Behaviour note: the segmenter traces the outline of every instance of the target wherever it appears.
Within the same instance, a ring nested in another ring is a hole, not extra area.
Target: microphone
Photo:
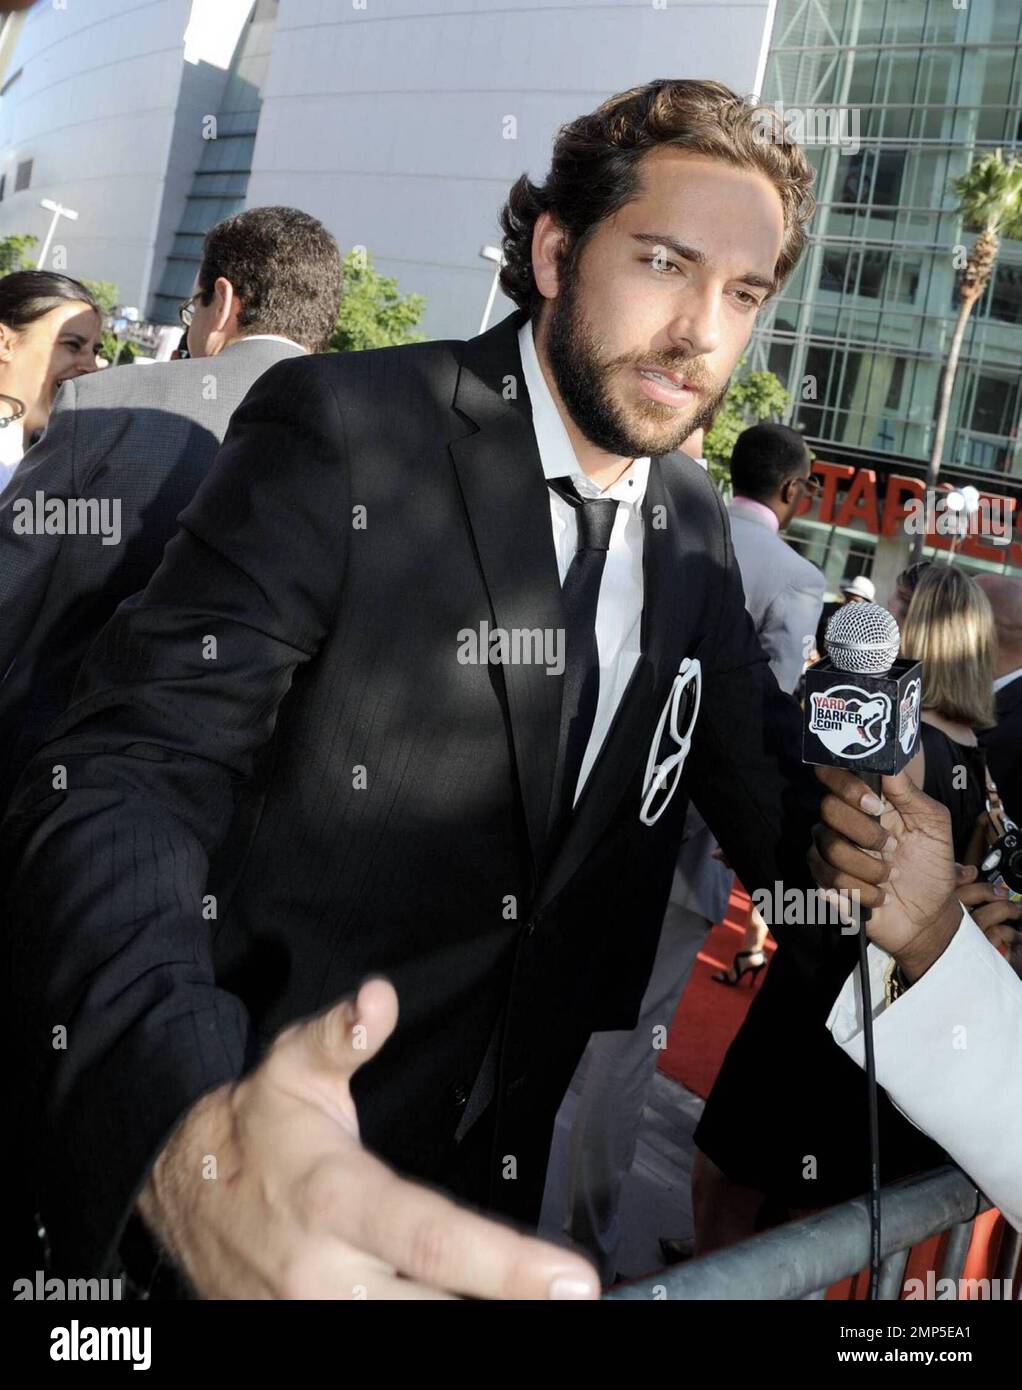
[[[827,658],[806,671],[803,725],[803,762],[851,769],[878,792],[880,775],[898,773],[911,759],[919,745],[923,667],[920,662],[898,656],[901,635],[896,620],[886,609],[874,603],[848,603],[839,608],[829,620],[825,636]]]
[[[892,614],[876,603],[848,603],[839,608],[829,620],[825,635],[826,659],[806,671],[803,719],[803,762],[851,769],[879,795],[882,776],[899,772],[915,754],[920,735],[922,678],[922,662],[899,657],[900,629]],[[869,1299],[878,1300],[882,1252],[878,1102],[866,930],[870,910],[857,904],[855,914],[858,939],[858,972],[864,1010],[864,1047],[868,1096],[870,1259]]]

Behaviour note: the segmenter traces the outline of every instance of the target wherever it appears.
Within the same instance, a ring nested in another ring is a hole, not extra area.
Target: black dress
[[[859,959],[856,936],[842,936],[836,950],[822,951],[814,972],[779,945],[755,1002],[730,1048],[694,1135],[696,1145],[732,1180],[764,1192],[775,1205],[792,1208],[827,1207],[861,1194],[869,1188],[868,1097],[865,1072],[834,1043],[825,1022],[844,981]],[[986,800],[983,750],[959,744],[924,721],[922,735],[926,764],[924,791],[950,808],[956,859],[964,854]],[[947,1154],[916,1127],[879,1091],[880,1180],[885,1184],[947,1163]]]

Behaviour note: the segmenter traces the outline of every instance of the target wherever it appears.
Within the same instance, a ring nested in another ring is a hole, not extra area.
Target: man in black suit
[[[340,254],[335,240],[316,218],[287,206],[245,210],[209,229],[192,295],[180,308],[188,325],[191,361],[109,370],[69,382],[61,390],[43,439],[26,455],[0,501],[0,815],[19,772],[68,701],[80,663],[93,638],[122,600],[146,586],[183,511],[210,467],[234,410],[260,375],[280,360],[323,349],[336,322],[341,292]],[[40,528],[39,518],[73,516],[96,517],[102,529]]]
[[[526,1224],[536,1222],[555,1111],[591,1031],[633,1027],[663,918],[689,792],[746,885],[811,885],[805,859],[819,798],[801,766],[798,706],[777,687],[747,615],[720,494],[679,443],[713,416],[763,303],[797,264],[811,207],[811,171],[777,119],[767,140],[762,115],[719,83],[660,81],[617,97],[560,133],[546,184],[516,183],[506,208],[503,283],[520,310],[479,339],[279,363],[252,388],[145,594],[122,606],[90,651],[71,707],[25,774],[3,835],[11,857],[22,1038],[42,1096],[40,1202],[55,1259],[85,1270],[108,1261],[133,1204],[201,1296],[595,1297],[597,1280],[585,1261],[467,1212],[409,1177]],[[687,734],[697,660],[703,694],[689,749]],[[791,949],[826,950],[826,937],[804,928]],[[67,1026],[66,1048],[50,1046],[55,1024]]]
[[[994,684],[997,725],[978,734],[986,754],[990,773],[997,786],[1004,808],[1016,825],[1022,825],[1022,580],[1001,574],[985,574],[978,577],[978,582],[985,591],[993,609],[998,647]]]

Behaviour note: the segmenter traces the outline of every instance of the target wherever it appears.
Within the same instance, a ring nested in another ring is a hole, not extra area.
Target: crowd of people
[[[851,772],[802,765],[799,684],[824,643],[825,578],[782,534],[817,480],[799,432],[765,421],[737,439],[726,507],[699,455],[761,306],[798,264],[812,210],[811,169],[786,131],[760,140],[749,104],[716,82],[656,82],[620,95],[560,132],[547,182],[517,181],[505,205],[503,286],[516,312],[478,339],[328,355],[343,288],[338,244],[315,218],[289,207],[252,208],[211,228],[183,318],[188,360],[95,371],[101,312],[84,285],[42,270],[0,279],[0,720],[3,893],[15,975],[18,1262],[27,1269],[120,1270],[144,1296],[303,1297],[592,1297],[619,1276],[620,1199],[657,1057],[650,1033],[671,1023],[697,955],[733,886],[855,889],[873,910],[871,953],[897,966],[928,1027],[975,1018],[971,1074],[935,1056],[930,1089],[903,1062],[918,1046],[910,1008],[883,1001],[881,1121],[884,1181],[955,1159],[1021,1223],[1019,904],[980,867],[1008,824],[1022,820],[1022,580],[933,561],[907,568],[890,596],[904,655],[924,662],[921,747],[879,804]],[[861,1019],[852,989],[855,937],[787,928],[751,913],[743,946],[715,983],[757,992],[695,1131],[695,1255],[868,1187]],[[502,632],[563,632],[563,666],[454,658],[460,634],[485,621]],[[569,1195],[536,1236],[557,1115],[577,1067],[582,1091],[571,1125],[557,1129]],[[116,539],[71,521],[117,512]],[[842,603],[873,600],[869,579],[843,585]]]

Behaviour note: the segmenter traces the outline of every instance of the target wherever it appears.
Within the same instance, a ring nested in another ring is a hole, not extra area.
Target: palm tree
[[[1022,241],[1022,160],[1004,160],[1000,149],[981,157],[963,174],[952,181],[951,187],[959,199],[956,211],[967,231],[979,232],[961,274],[959,285],[959,309],[947,356],[941,374],[933,441],[927,476],[927,491],[936,489],[940,470],[960,352],[970,314],[987,287],[996,263],[1001,237]],[[925,541],[925,533],[919,530],[914,539],[912,559],[920,559]]]

